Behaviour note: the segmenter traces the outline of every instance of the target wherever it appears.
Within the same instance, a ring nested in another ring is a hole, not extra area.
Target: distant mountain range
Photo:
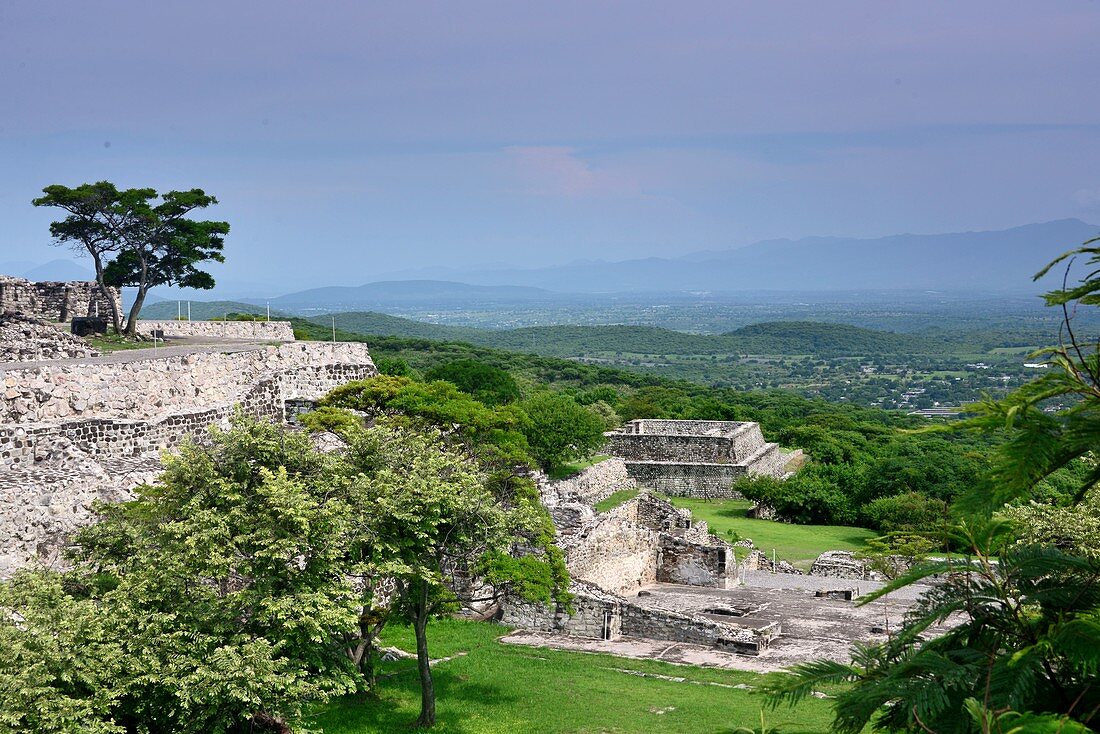
[[[310,289],[269,299],[242,299],[243,302],[299,312],[313,308],[327,310],[356,310],[390,306],[403,306],[464,303],[472,302],[487,305],[495,303],[514,303],[530,301],[553,301],[559,296],[543,288],[505,285],[473,285],[459,282],[428,280],[374,282],[355,287],[335,286]]]
[[[1072,218],[1002,230],[925,235],[898,235],[873,239],[833,237],[770,240],[732,249],[697,252],[674,258],[655,257],[614,262],[588,261],[547,268],[452,271],[447,276],[470,283],[524,285],[569,292],[682,291],[758,291],[913,290],[1035,292],[1041,289],[1031,282],[1031,276],[1053,258],[1100,234],[1100,226]]]
[[[691,294],[760,292],[921,291],[1033,294],[1049,289],[1059,275],[1053,272],[1043,284],[1032,284],[1031,276],[1054,257],[1100,234],[1100,226],[1072,218],[1003,230],[926,235],[898,235],[873,239],[833,237],[771,240],[725,250],[702,251],[669,258],[656,257],[613,262],[588,261],[535,269],[445,270],[426,268],[424,272],[446,275],[447,279],[405,279],[374,282],[359,286],[330,286],[294,292],[274,298],[237,298],[241,302],[295,313],[381,310],[394,307],[556,303],[571,297],[591,298],[600,294],[648,293]],[[0,272],[41,280],[89,279],[92,272],[71,261],[58,260],[32,268],[29,263],[0,263]],[[232,283],[219,287],[212,297],[233,289]],[[168,291],[157,291],[159,297],[174,298]]]
[[[38,264],[28,261],[12,261],[0,262],[0,274],[9,275],[33,281],[60,281],[89,280],[94,279],[94,271],[90,268],[84,267],[70,260],[62,259],[56,259],[43,264]]]

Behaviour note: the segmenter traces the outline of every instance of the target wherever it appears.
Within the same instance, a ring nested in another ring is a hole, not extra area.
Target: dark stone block
[[[71,333],[82,337],[94,334],[105,334],[107,330],[107,321],[105,318],[91,317],[74,317],[71,322]]]

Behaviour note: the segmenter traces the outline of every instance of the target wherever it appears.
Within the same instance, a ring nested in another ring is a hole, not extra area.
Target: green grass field
[[[128,339],[113,334],[88,337],[86,339],[90,346],[105,354],[113,352],[138,349],[152,349],[155,344],[151,341],[144,341],[133,339]],[[166,344],[161,340],[157,345],[163,348]]]
[[[594,509],[598,512],[605,512],[621,505],[638,495],[640,490],[636,489],[626,489],[617,491],[594,505]]]
[[[590,457],[565,464],[559,469],[548,474],[552,480],[560,480],[576,474],[587,468],[610,458],[608,455],[597,454]]]
[[[740,728],[760,729],[762,708],[768,729],[781,724],[784,734],[826,732],[832,719],[830,701],[811,698],[794,708],[766,709],[763,698],[735,685],[753,686],[760,678],[754,673],[692,667],[598,655],[504,645],[496,640],[507,628],[485,623],[441,619],[429,625],[429,644],[433,658],[466,653],[433,668],[437,692],[438,723],[434,731],[450,734],[682,734],[732,734]],[[330,734],[378,734],[405,730],[418,713],[419,696],[414,659],[383,664],[378,699],[349,697],[325,706],[308,725]],[[397,626],[384,633],[384,643],[410,650],[415,649],[411,629]],[[645,677],[641,674],[663,676],[682,680]]]
[[[753,503],[743,500],[707,500],[675,497],[670,499],[676,506],[690,509],[695,517],[706,521],[713,533],[723,538],[728,537],[727,530],[731,530],[741,538],[749,538],[762,550],[770,554],[774,548],[777,557],[801,567],[805,566],[823,552],[829,550],[843,550],[856,551],[862,549],[869,538],[876,537],[876,533],[868,529],[844,526],[801,525],[747,518],[746,513]]]

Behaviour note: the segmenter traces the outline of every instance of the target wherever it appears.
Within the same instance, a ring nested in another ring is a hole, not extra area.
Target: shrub
[[[932,498],[918,492],[908,492],[898,495],[876,499],[863,508],[863,513],[872,527],[884,533],[911,532],[930,531],[942,526],[946,519],[947,505],[943,500]]]

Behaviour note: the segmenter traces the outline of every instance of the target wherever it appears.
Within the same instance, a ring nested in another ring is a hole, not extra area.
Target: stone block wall
[[[518,598],[510,598],[502,605],[501,622],[507,625],[534,631],[560,633],[584,638],[614,640],[622,636],[622,604],[620,599],[584,582],[572,582],[569,591],[573,594],[572,615],[561,605],[532,602]]]
[[[768,647],[770,643],[779,633],[778,626],[756,629],[731,623],[721,622],[704,617],[630,603],[622,605],[622,634],[627,637],[641,637],[702,645],[744,654],[757,654]]]
[[[212,337],[221,339],[249,341],[293,342],[295,339],[291,323],[287,321],[192,321],[167,320],[140,320],[139,331],[144,334],[150,334],[156,331],[161,331],[165,337]]]
[[[629,462],[628,468],[632,477],[641,485],[670,496],[680,496],[702,498],[740,499],[741,495],[732,488],[734,482],[748,473],[745,467],[733,464],[676,463],[670,462]]]
[[[660,547],[658,534],[633,523],[626,511],[616,514],[622,507],[602,515],[599,522],[587,528],[580,536],[570,541],[566,548],[567,565],[572,577],[591,583],[606,591],[618,594],[632,593],[643,587],[656,582]]]
[[[4,390],[0,395],[0,578],[34,558],[53,558],[61,539],[90,517],[90,502],[95,499],[121,499],[136,484],[156,474],[158,451],[174,449],[186,436],[202,432],[212,424],[226,426],[236,410],[257,418],[284,420],[286,400],[311,401],[344,382],[378,374],[364,344],[298,343],[234,353],[209,353],[117,363],[89,363],[8,370],[0,375]]]
[[[155,420],[167,414],[201,411],[216,406],[238,402],[263,380],[279,374],[282,399],[316,397],[350,379],[363,379],[377,373],[365,344],[302,342],[230,353],[193,353],[188,355],[146,359],[132,362],[55,365],[0,371],[0,424],[23,424],[92,418]]]
[[[617,491],[635,488],[636,483],[629,475],[625,462],[618,458],[611,458],[590,466],[573,476],[554,483],[554,490],[558,497],[571,501],[577,501],[593,505],[605,499]]]
[[[66,322],[77,316],[109,315],[109,305],[100,292],[96,283],[88,281],[56,282],[34,282],[8,276],[0,276],[0,313],[15,313],[52,322]],[[118,289],[110,289],[115,303],[120,306],[121,301]]]

